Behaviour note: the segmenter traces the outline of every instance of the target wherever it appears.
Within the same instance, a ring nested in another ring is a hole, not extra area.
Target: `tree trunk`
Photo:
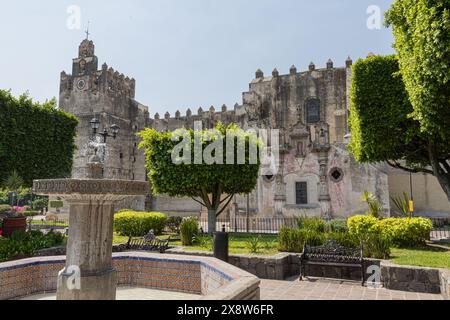
[[[450,203],[450,175],[446,174],[442,174],[441,172],[437,172],[440,170],[435,170],[435,175],[438,180],[438,181],[446,195]]]
[[[214,209],[208,209],[208,233],[212,235],[215,231],[216,233],[216,210]]]
[[[433,141],[430,141],[428,148],[431,165],[433,169],[434,175],[437,179],[443,190],[445,192],[448,199],[450,202],[450,172],[448,169],[448,162],[442,163],[438,160],[437,153],[437,148]]]

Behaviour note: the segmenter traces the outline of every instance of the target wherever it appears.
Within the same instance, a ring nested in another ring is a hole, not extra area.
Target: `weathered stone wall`
[[[383,286],[389,289],[413,292],[436,293],[441,293],[446,299],[450,300],[450,271],[445,269],[426,268],[422,267],[400,266],[387,261],[372,259],[366,259],[365,264],[365,270],[371,266],[379,266],[381,271],[381,279]],[[299,254],[281,253],[273,256],[237,255],[230,255],[229,259],[229,263],[256,276],[261,279],[282,280],[292,277],[298,276],[300,273]],[[358,267],[333,267],[311,266],[308,270],[308,275],[315,277],[333,278],[357,281],[361,281],[361,269]],[[180,255],[187,254],[193,256],[212,256],[211,253],[202,251],[196,252],[176,248],[167,250],[167,254],[176,254]],[[40,251],[41,256],[65,255],[65,248],[55,248]],[[369,278],[370,274],[365,274],[365,279]],[[119,248],[115,246],[115,251]]]
[[[440,276],[441,286],[440,284],[442,294],[445,299],[450,300],[450,271],[448,270],[441,270]]]
[[[327,62],[326,68],[318,69],[311,63],[308,71],[300,72],[292,65],[289,74],[281,75],[276,69],[267,77],[259,69],[250,84],[248,92],[244,92],[242,105],[236,104],[232,110],[223,105],[219,110],[213,107],[199,108],[194,114],[190,109],[184,114],[179,113],[149,116],[148,108],[135,101],[135,80],[126,77],[104,64],[99,71],[93,42],[85,39],[80,45],[78,57],[73,60],[72,74],[61,73],[60,104],[61,108],[79,117],[81,121],[78,130],[77,144],[79,148],[74,159],[73,178],[86,178],[86,164],[95,149],[89,146],[92,136],[89,122],[95,115],[101,122],[103,127],[109,128],[113,124],[120,125],[121,131],[116,140],[109,138],[104,156],[105,168],[105,178],[146,180],[144,152],[137,150],[138,139],[135,133],[149,126],[161,131],[177,129],[181,127],[194,127],[194,123],[200,121],[204,128],[210,128],[220,121],[226,124],[236,123],[243,128],[280,129],[280,141],[282,166],[280,172],[274,172],[271,179],[260,177],[256,190],[250,195],[250,213],[261,217],[283,215],[290,217],[303,215],[344,217],[363,211],[359,196],[365,189],[374,193],[381,199],[386,211],[389,211],[389,197],[386,172],[373,166],[356,164],[345,150],[347,128],[349,87],[352,61],[347,59],[345,67],[336,68],[331,60]],[[182,216],[198,214],[200,210],[196,202],[184,199],[169,199],[165,197],[155,196],[137,199],[122,204],[123,208],[131,205],[134,209],[149,209]],[[236,196],[235,202],[223,217],[247,212],[247,197]],[[300,205],[296,202],[295,187],[297,182],[308,182],[308,203]],[[344,175],[336,181],[331,180],[332,169],[339,169]]]
[[[416,214],[433,217],[450,217],[450,204],[446,195],[443,191],[436,177],[426,174],[414,174],[412,177],[414,201]],[[389,174],[389,192],[394,197],[401,196],[405,193],[410,196],[410,174],[406,172],[394,169],[390,169]]]
[[[382,277],[384,286],[388,289],[405,291],[429,293],[441,293],[441,271],[437,269],[421,267],[401,266],[395,265],[387,261],[383,261],[381,264]]]

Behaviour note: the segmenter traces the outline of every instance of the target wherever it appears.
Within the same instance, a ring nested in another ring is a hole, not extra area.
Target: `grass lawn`
[[[250,248],[249,241],[258,236],[252,235],[230,235],[229,250],[230,254],[241,254],[274,255],[278,253],[277,235],[260,235],[259,249],[257,253],[252,253]],[[212,251],[212,246],[210,242],[208,245],[201,246],[197,245],[198,246],[183,247],[189,251]],[[181,246],[181,241],[171,243],[174,245]]]
[[[450,246],[448,249],[437,247],[427,246],[422,248],[412,249],[392,249],[391,260],[393,262],[400,265],[405,265],[418,266],[440,268],[445,268],[450,269]]]
[[[31,220],[31,224],[33,225],[44,226],[53,226],[68,227],[68,224],[64,222],[47,221],[35,220]],[[29,223],[28,221],[27,223]]]
[[[129,237],[125,236],[122,236],[116,233],[114,233],[113,240],[113,245],[127,244]]]
[[[404,249],[392,248],[391,261],[396,264],[450,269],[450,245],[443,245],[438,247],[432,246],[428,246],[412,249]],[[278,250],[277,235],[260,235],[259,249],[257,253],[252,253],[250,248],[249,241],[256,235],[243,235],[230,235],[229,250],[230,254],[246,254],[265,255],[269,256],[278,254]],[[202,246],[198,245],[183,248],[188,251],[212,251],[212,242],[210,241]],[[129,237],[115,234],[113,242],[115,245],[120,244],[127,243]],[[158,237],[164,239],[170,236],[173,238],[178,236],[173,234],[170,235],[166,234]],[[174,241],[170,245],[182,246],[181,241]]]
[[[116,245],[125,244],[128,242],[129,238],[128,236],[122,236],[117,233],[114,233],[113,240],[113,245]],[[165,235],[157,236],[157,238],[162,239],[167,239],[170,235],[170,237],[174,237],[177,235],[169,234],[163,234]]]

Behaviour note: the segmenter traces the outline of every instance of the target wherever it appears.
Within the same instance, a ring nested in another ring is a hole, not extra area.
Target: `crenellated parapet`
[[[100,78],[102,81],[101,85],[103,85],[107,93],[114,95],[118,95],[133,98],[135,97],[135,92],[136,82],[134,78],[130,78],[122,73],[120,73],[112,68],[107,68],[107,70],[103,69]]]
[[[219,121],[228,124],[236,121],[237,119],[235,109],[241,107],[237,103],[234,110],[229,111],[227,106],[223,104],[220,109],[220,111],[216,111],[214,106],[209,107],[208,111],[204,111],[204,107],[199,107],[197,113],[194,115],[189,107],[183,115],[178,109],[173,117],[168,111],[163,118],[157,112],[150,120],[152,127],[159,129],[165,128],[172,129],[177,127],[193,127],[194,122],[200,121],[203,122],[206,127],[210,127],[214,125]]]
[[[60,93],[63,97],[69,97],[74,90],[81,93],[88,92],[95,95],[101,92],[113,97],[126,97],[134,99],[136,83],[135,79],[130,78],[108,66],[105,62],[99,71],[98,66],[98,59],[95,55],[95,47],[92,41],[88,40],[84,40],[80,45],[79,50],[79,56],[73,59],[72,75],[65,72],[61,72],[60,85]]]

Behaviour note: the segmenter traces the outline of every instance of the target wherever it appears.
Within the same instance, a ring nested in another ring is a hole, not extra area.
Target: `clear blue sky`
[[[385,12],[393,0],[173,0],[71,0],[0,0],[0,88],[13,90],[15,95],[29,90],[30,95],[40,101],[59,95],[59,74],[63,70],[71,73],[71,59],[77,55],[78,45],[84,37],[87,21],[91,20],[91,31],[100,65],[104,63],[137,80],[137,100],[151,107],[151,114],[169,111],[173,114],[178,109],[183,113],[189,106],[195,113],[199,106],[206,108],[213,105],[219,108],[224,102],[230,107],[242,100],[241,93],[246,90],[258,67],[268,74],[276,67],[283,74],[288,73],[289,67],[294,63],[299,70],[305,70],[310,62],[314,61],[317,67],[323,67],[330,57],[337,66],[343,66],[348,54],[354,59],[365,56],[370,52],[385,54],[393,52],[391,31],[383,27],[379,30],[369,30],[365,24],[369,16],[366,12],[369,5],[377,5]],[[68,15],[67,8],[71,5],[78,5],[81,10],[81,30],[70,30],[67,26]]]

